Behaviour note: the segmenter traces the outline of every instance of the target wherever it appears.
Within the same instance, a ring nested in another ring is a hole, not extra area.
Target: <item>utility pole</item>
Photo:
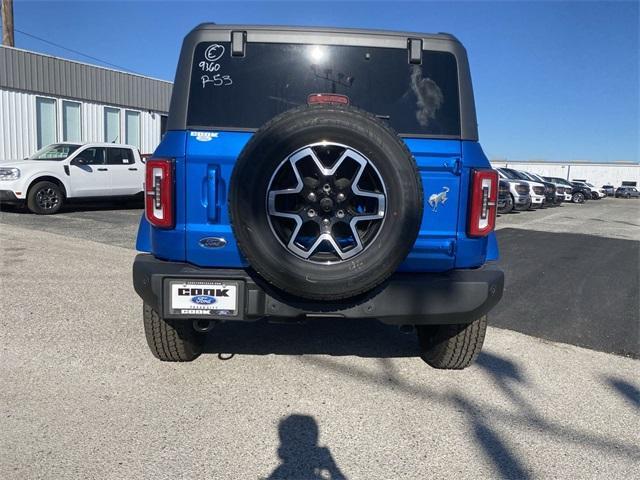
[[[14,36],[13,6],[13,0],[1,0],[2,2],[1,8],[2,22],[2,44],[6,46],[15,47]]]

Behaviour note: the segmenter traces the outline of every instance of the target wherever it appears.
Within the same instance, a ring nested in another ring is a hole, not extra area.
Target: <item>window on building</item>
[[[107,164],[116,165],[122,165],[131,164],[135,163],[134,156],[132,150],[127,148],[107,148]]]
[[[161,115],[160,129],[160,133],[161,139],[165,133],[166,133],[167,129],[168,116],[166,115]]]
[[[120,134],[120,109],[115,108],[105,107],[104,110],[104,141],[108,143],[121,143]]]
[[[126,136],[125,143],[140,148],[140,114],[139,112],[127,110],[125,113],[125,130]]]
[[[81,136],[81,104],[77,102],[63,101],[62,106],[63,137],[63,141],[68,141],[79,142],[82,140]]]
[[[37,148],[39,149],[45,146],[57,142],[57,136],[56,105],[56,100],[42,97],[36,97],[36,111],[37,133]]]

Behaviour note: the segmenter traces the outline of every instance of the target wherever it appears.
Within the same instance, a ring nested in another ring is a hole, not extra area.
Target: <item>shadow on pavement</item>
[[[140,210],[144,209],[143,201],[139,199],[124,199],[117,201],[106,201],[102,202],[96,201],[77,201],[64,204],[60,210],[56,215],[67,213],[81,212],[86,211],[100,211],[123,210]],[[4,204],[0,204],[0,212],[30,215],[35,215],[27,209],[24,205],[20,206]]]
[[[319,428],[315,419],[308,415],[293,414],[288,416],[280,422],[278,429],[280,443],[278,453],[281,463],[266,479],[271,480],[310,479],[323,479],[342,480],[346,478],[335,462],[329,448],[318,446],[319,434]]]
[[[66,213],[88,211],[128,210],[140,210],[144,208],[143,200],[121,200],[123,201],[95,202],[80,202],[68,203],[61,208],[61,213]]]
[[[475,363],[498,387],[510,400],[514,407],[504,408],[491,405],[484,399],[479,401],[470,398],[458,390],[442,392],[434,390],[401,377],[387,358],[379,359],[380,369],[376,372],[345,364],[338,360],[317,356],[303,357],[302,362],[350,377],[357,381],[401,392],[413,398],[420,398],[430,403],[461,412],[466,419],[470,434],[477,438],[478,448],[492,464],[499,477],[525,479],[535,477],[535,473],[526,465],[527,441],[522,441],[516,448],[500,435],[499,424],[507,424],[518,427],[524,439],[530,431],[541,432],[561,444],[569,443],[599,450],[607,459],[622,455],[640,462],[640,447],[635,444],[628,444],[609,438],[604,434],[588,432],[561,422],[550,420],[537,410],[518,389],[532,388],[525,379],[518,364],[492,353],[482,352]]]
[[[640,389],[625,380],[613,377],[610,377],[605,380],[615,391],[634,407],[640,409]]]
[[[501,478],[525,480],[531,478],[519,457],[500,436],[498,432],[492,428],[485,420],[482,412],[471,403],[460,396],[454,396],[453,399],[461,410],[466,413],[468,421],[471,425],[474,436],[486,458],[493,464],[497,472],[499,472]]]
[[[417,336],[413,333],[402,333],[397,327],[383,324],[376,320],[327,319],[312,319],[302,323],[270,323],[265,321],[253,322],[227,322],[214,327],[208,336],[204,349],[205,353],[265,355],[269,354],[288,355],[321,354],[336,356],[350,355],[369,358],[414,357],[419,355]]]
[[[481,352],[476,360],[475,364],[479,366],[484,370],[489,373],[502,384],[506,383],[508,381],[514,381],[520,383],[526,383],[522,375],[520,368],[513,362],[502,358],[494,354],[487,352]]]

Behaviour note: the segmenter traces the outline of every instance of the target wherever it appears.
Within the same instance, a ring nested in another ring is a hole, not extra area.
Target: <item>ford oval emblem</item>
[[[227,242],[224,238],[218,237],[208,237],[202,238],[199,242],[200,246],[206,248],[210,248],[214,249],[218,248],[222,248],[226,246]]]
[[[216,298],[212,296],[206,295],[199,295],[192,297],[191,302],[198,305],[211,305],[215,303],[216,302]]]

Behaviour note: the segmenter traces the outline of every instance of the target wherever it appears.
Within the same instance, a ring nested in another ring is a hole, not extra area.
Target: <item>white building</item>
[[[1,46],[0,51],[0,161],[25,158],[45,145],[61,141],[127,143],[138,147],[141,153],[152,153],[160,141],[166,122],[172,84],[168,82],[9,47]]]
[[[493,168],[506,167],[531,172],[544,176],[557,177],[569,180],[584,180],[598,187],[605,185],[621,186],[623,184],[636,186],[640,185],[640,163],[626,162],[611,162],[599,163],[571,161],[573,162],[521,161],[491,160]]]

